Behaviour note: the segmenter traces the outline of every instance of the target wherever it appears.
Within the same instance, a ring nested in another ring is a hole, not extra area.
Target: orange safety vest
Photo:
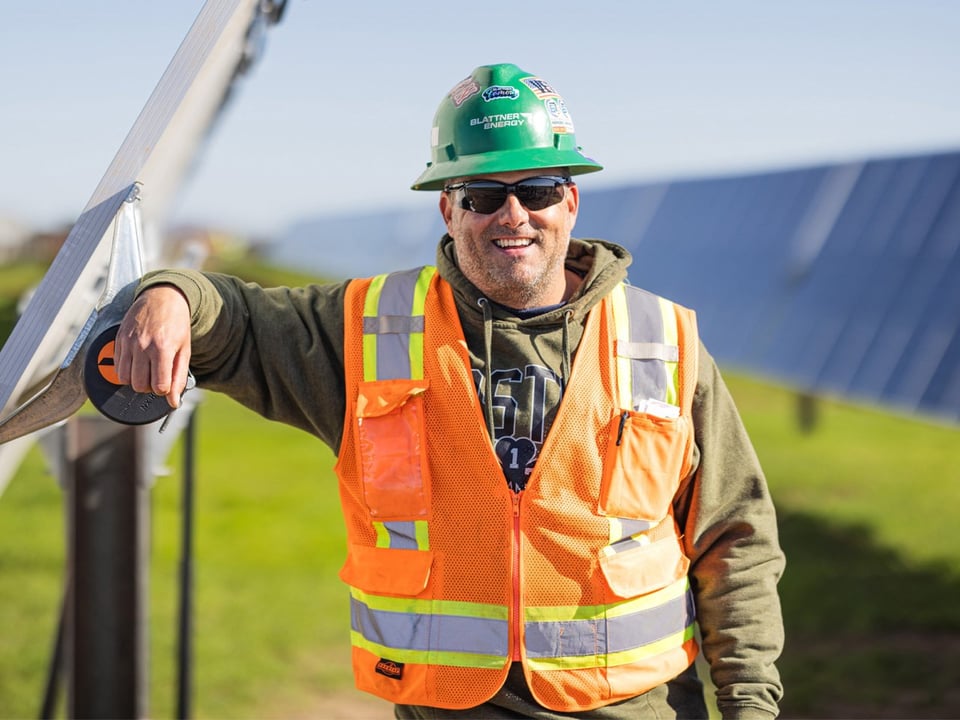
[[[346,422],[337,466],[349,551],[340,577],[350,586],[352,659],[357,687],[395,703],[454,708],[474,707],[493,697],[505,681],[511,661],[521,660],[534,697],[545,707],[565,712],[590,709],[638,695],[676,676],[696,658],[695,612],[679,530],[671,506],[680,481],[691,472],[693,437],[691,416],[698,348],[694,312],[622,283],[590,312],[561,405],[523,493],[511,492],[488,437],[452,292],[432,266],[349,283],[345,304]]]

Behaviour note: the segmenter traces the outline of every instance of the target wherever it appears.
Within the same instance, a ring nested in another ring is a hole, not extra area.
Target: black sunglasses
[[[451,192],[459,190],[464,191],[459,207],[480,214],[493,214],[506,202],[508,195],[514,194],[522,205],[529,210],[538,211],[559,203],[564,197],[564,187],[573,181],[569,178],[554,176],[536,176],[510,184],[492,180],[477,180],[458,183],[444,186],[444,191]]]

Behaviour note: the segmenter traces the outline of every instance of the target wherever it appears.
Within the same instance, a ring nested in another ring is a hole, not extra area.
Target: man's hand
[[[191,331],[189,306],[183,294],[172,285],[159,285],[147,289],[139,295],[127,312],[117,333],[114,357],[118,377],[121,382],[129,385],[137,392],[165,396],[171,408],[178,408],[186,384],[191,354]]]

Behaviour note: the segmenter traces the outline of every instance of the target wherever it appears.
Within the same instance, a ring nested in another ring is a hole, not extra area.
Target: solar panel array
[[[813,393],[838,395],[957,422],[960,414],[960,153],[954,152],[725,177],[582,190],[576,235],[617,241],[633,253],[630,281],[697,310],[703,339],[721,365],[743,369]],[[363,276],[434,261],[435,241],[444,229],[434,204],[424,209],[313,219],[299,224],[271,250],[272,259],[334,276]]]
[[[577,234],[614,239],[634,253],[631,282],[697,309],[704,341],[721,364],[744,368],[810,392],[839,395],[956,421],[960,411],[960,153],[945,153],[750,175],[635,186],[590,193],[582,202]]]

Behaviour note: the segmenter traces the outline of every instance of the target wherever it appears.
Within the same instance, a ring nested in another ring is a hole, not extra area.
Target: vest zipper
[[[522,628],[520,598],[520,558],[521,554],[520,533],[520,508],[521,492],[513,492],[513,553],[512,576],[513,604],[513,661],[517,662],[521,661],[521,632]]]

